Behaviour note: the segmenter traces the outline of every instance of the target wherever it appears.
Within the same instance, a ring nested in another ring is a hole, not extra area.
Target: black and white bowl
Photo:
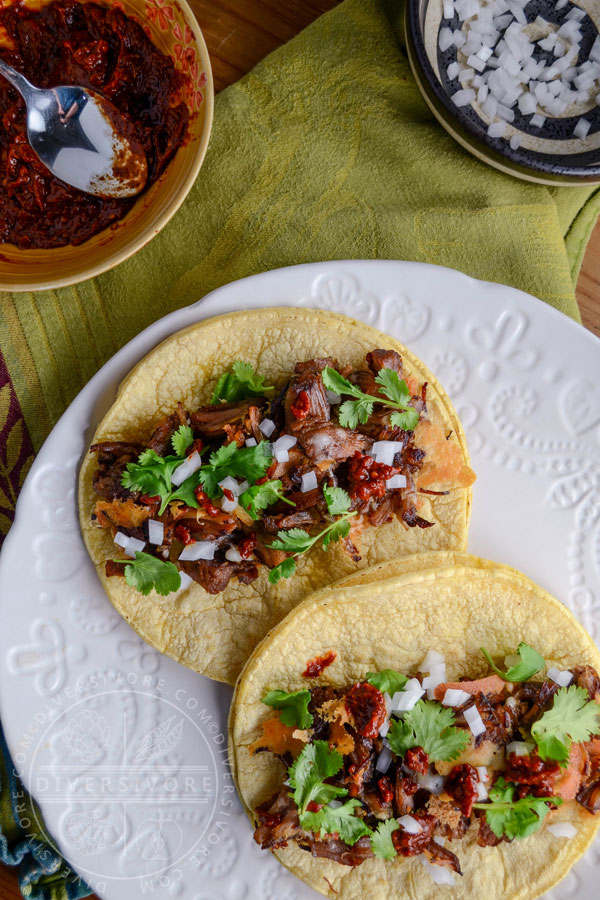
[[[489,0],[406,0],[406,30],[409,61],[423,97],[444,128],[466,149],[483,161],[511,175],[535,182],[554,185],[600,184],[600,80],[595,80],[575,98],[566,77],[553,79],[562,83],[558,115],[552,115],[536,101],[536,110],[529,101],[530,110],[525,114],[516,103],[511,109],[512,121],[505,121],[483,107],[477,87],[475,100],[459,107],[452,98],[458,91],[472,90],[472,80],[465,80],[464,72],[470,69],[462,49],[455,44],[462,42],[459,32],[468,36],[474,16],[460,17],[455,7],[465,16],[464,3],[469,2],[468,10],[487,5]],[[576,21],[575,39],[568,45],[572,58],[567,75],[591,57],[598,57],[598,69],[600,74],[600,0],[579,0],[579,5],[563,0],[499,0],[513,9],[520,9],[521,28],[533,46],[532,63],[546,63],[542,81],[558,59],[553,50],[540,48],[538,40],[551,44],[565,21]],[[504,135],[497,136],[504,121]],[[451,32],[456,40],[448,46]],[[441,29],[448,30],[440,41]],[[539,82],[533,79],[531,92]],[[485,75],[491,71],[486,63]],[[540,115],[545,118],[540,127]]]

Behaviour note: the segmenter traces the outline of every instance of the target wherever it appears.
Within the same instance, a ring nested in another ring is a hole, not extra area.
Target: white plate
[[[168,334],[200,319],[241,308],[278,305],[304,305],[348,313],[397,337],[424,359],[447,388],[464,422],[478,480],[475,487],[470,551],[518,567],[569,605],[598,640],[600,604],[600,438],[599,343],[591,334],[540,301],[508,287],[478,282],[452,270],[412,263],[375,261],[312,264],[265,273],[221,288],[196,305],[178,311],[153,324],[118,353],[82,391],[54,429],[37,458],[20,496],[16,521],[5,543],[0,570],[0,594],[2,605],[0,701],[5,735],[19,771],[38,802],[57,847],[99,894],[108,900],[136,900],[145,896],[191,900],[305,900],[317,896],[253,844],[251,829],[235,796],[225,764],[227,712],[232,691],[191,672],[147,647],[112,609],[88,559],[78,527],[75,501],[78,463],[102,414],[113,400],[118,383],[140,357]],[[594,900],[600,875],[599,842],[550,896],[555,900]]]

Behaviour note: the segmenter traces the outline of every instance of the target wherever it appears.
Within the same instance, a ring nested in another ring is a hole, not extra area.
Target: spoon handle
[[[0,75],[4,76],[20,93],[26,101],[36,89],[24,76],[0,58]]]

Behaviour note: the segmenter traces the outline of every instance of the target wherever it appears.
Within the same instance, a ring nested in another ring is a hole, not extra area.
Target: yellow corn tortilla
[[[342,686],[363,678],[367,672],[390,668],[414,674],[429,648],[445,654],[449,681],[486,675],[490,670],[479,648],[483,646],[500,662],[524,640],[540,652],[549,664],[564,669],[577,664],[590,664],[600,671],[600,653],[587,633],[565,606],[515,569],[464,554],[440,552],[388,562],[313,594],[289,614],[255,650],[239,678],[230,715],[230,758],[239,794],[248,814],[280,788],[286,776],[283,765],[270,751],[251,755],[247,747],[261,734],[260,722],[274,714],[260,699],[270,690],[294,691],[308,686],[301,674],[308,660],[334,649],[337,659],[311,685],[331,683]],[[571,839],[557,839],[545,828],[524,839],[480,849],[476,844],[477,828],[472,828],[462,840],[447,844],[459,858],[463,872],[451,887],[436,885],[418,858],[372,859],[353,869],[329,860],[316,858],[293,843],[273,853],[288,869],[319,892],[337,900],[388,900],[392,897],[434,900],[447,896],[455,900],[533,900],[556,884],[588,847],[597,832],[600,821],[575,803],[568,803],[548,815],[547,823],[568,821],[576,827],[578,835]]]
[[[105,577],[105,560],[116,555],[109,531],[95,527],[90,518],[98,498],[91,485],[97,462],[96,454],[86,454],[80,473],[79,498],[81,528],[89,552],[112,604],[145,641],[188,667],[217,680],[233,684],[250,653],[267,632],[309,593],[357,570],[380,561],[424,550],[465,549],[471,501],[471,488],[455,488],[448,496],[426,497],[419,514],[436,524],[431,529],[405,529],[397,519],[378,528],[365,528],[360,547],[363,560],[357,566],[338,544],[326,553],[317,547],[299,559],[296,575],[273,586],[268,583],[268,570],[261,565],[258,579],[250,585],[242,585],[234,578],[224,592],[212,596],[196,583],[175,595],[162,597],[153,592],[145,597],[119,577]],[[275,308],[236,313],[203,321],[171,336],[139,363],[121,384],[116,400],[97,429],[93,442],[116,440],[142,442],[149,439],[160,418],[172,412],[180,400],[189,410],[209,403],[218,377],[238,359],[251,363],[265,378],[265,383],[283,387],[297,361],[332,355],[344,364],[363,365],[365,354],[376,347],[396,350],[402,356],[406,375],[428,383],[427,402],[429,419],[451,433],[450,440],[458,443],[466,466],[469,460],[463,429],[448,397],[427,368],[400,343],[372,328],[342,315],[306,309]]]

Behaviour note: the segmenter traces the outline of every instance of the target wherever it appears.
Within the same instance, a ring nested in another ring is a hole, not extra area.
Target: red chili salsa
[[[0,29],[5,45],[0,50],[0,56],[38,86],[45,88],[72,84],[95,90],[112,102],[131,123],[147,155],[149,185],[159,178],[185,137],[189,115],[182,97],[185,79],[175,68],[172,60],[155,47],[140,25],[117,8],[109,9],[94,3],[81,4],[72,0],[56,0],[36,12],[19,4],[0,10]],[[20,248],[48,248],[80,244],[125,216],[137,198],[105,199],[87,194],[65,184],[48,171],[28,144],[25,129],[25,105],[20,96],[4,79],[0,78],[0,114],[3,127],[0,131],[0,242],[14,244]]]

